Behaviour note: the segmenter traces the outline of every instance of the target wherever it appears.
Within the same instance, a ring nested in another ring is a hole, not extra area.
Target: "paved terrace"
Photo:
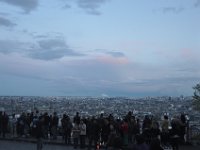
[[[36,150],[36,139],[32,138],[15,138],[7,137],[5,138],[0,138],[0,150]],[[49,140],[44,140],[44,143],[43,150],[74,150],[73,146],[66,145],[60,136],[59,136],[57,140],[53,140],[47,139]],[[181,147],[180,145],[180,150],[200,150],[200,145],[182,145]],[[128,148],[124,148],[124,150],[129,150]],[[77,148],[76,150],[82,150],[78,148]],[[100,148],[103,149],[105,148]],[[169,148],[168,150],[170,150]]]

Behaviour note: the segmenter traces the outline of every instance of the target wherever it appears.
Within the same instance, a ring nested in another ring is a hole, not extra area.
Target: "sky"
[[[0,0],[0,95],[5,96],[129,96],[134,97],[157,96],[189,96],[193,95],[193,88],[200,80],[200,0]]]

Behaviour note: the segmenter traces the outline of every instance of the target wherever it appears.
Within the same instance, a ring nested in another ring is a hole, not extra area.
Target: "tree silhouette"
[[[198,84],[197,85],[193,87],[194,91],[193,100],[193,105],[196,110],[200,111],[200,83]]]

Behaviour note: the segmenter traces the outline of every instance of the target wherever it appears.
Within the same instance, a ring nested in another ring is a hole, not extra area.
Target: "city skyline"
[[[133,0],[47,0],[26,0],[0,0],[0,95],[18,96],[129,96],[138,97],[167,95],[168,96],[190,96],[194,93],[192,87],[200,82],[200,28],[200,0]]]

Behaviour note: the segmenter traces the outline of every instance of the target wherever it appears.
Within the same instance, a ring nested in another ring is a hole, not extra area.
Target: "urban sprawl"
[[[48,134],[49,130],[54,140],[57,134],[54,134],[54,121],[57,130],[59,126],[64,129],[65,121],[72,119],[74,124],[72,129],[74,141],[74,145],[76,145],[76,131],[79,131],[80,127],[85,122],[86,123],[89,140],[89,146],[90,144],[90,134],[96,131],[95,118],[98,118],[98,121],[102,127],[100,131],[102,140],[108,143],[109,139],[105,138],[103,133],[108,130],[103,130],[107,123],[109,123],[109,134],[104,135],[110,135],[111,131],[110,125],[113,125],[116,131],[123,131],[123,135],[125,135],[126,131],[130,130],[129,125],[132,121],[136,121],[136,126],[138,122],[138,126],[142,131],[136,130],[140,133],[156,133],[156,135],[161,133],[152,131],[159,131],[159,124],[161,124],[162,129],[162,133],[165,133],[163,123],[169,119],[171,122],[172,131],[179,131],[174,128],[180,126],[180,130],[183,124],[183,132],[178,136],[183,137],[185,133],[187,142],[189,140],[190,128],[194,126],[199,132],[200,122],[200,112],[193,109],[192,101],[192,97],[186,97],[182,96],[178,97],[171,97],[167,96],[159,97],[132,98],[128,97],[45,97],[23,96],[0,96],[0,110],[1,114],[0,121],[2,122],[1,129],[4,138],[5,136],[7,125],[7,118],[12,121],[13,115],[18,119],[16,127],[17,133],[19,135],[25,135],[37,133],[36,137],[44,132],[44,137],[48,138]],[[34,132],[34,119],[40,116],[40,122],[37,123],[37,132]],[[117,121],[121,120],[120,127],[115,125],[120,122],[114,122],[114,117]],[[50,124],[45,124],[47,118],[49,118]],[[164,143],[164,134],[161,134]],[[81,117],[83,121],[81,125],[80,119]],[[81,129],[80,131],[80,141],[81,139]],[[128,138],[130,143],[132,138]],[[80,126],[76,126],[76,124],[80,124]],[[167,124],[167,131],[168,129],[168,122]],[[51,115],[50,119],[48,115]],[[78,122],[76,118],[79,118]],[[16,132],[13,130],[13,134]],[[86,134],[86,131],[82,133]],[[93,135],[99,135],[98,133]],[[126,139],[125,136],[122,137]]]

